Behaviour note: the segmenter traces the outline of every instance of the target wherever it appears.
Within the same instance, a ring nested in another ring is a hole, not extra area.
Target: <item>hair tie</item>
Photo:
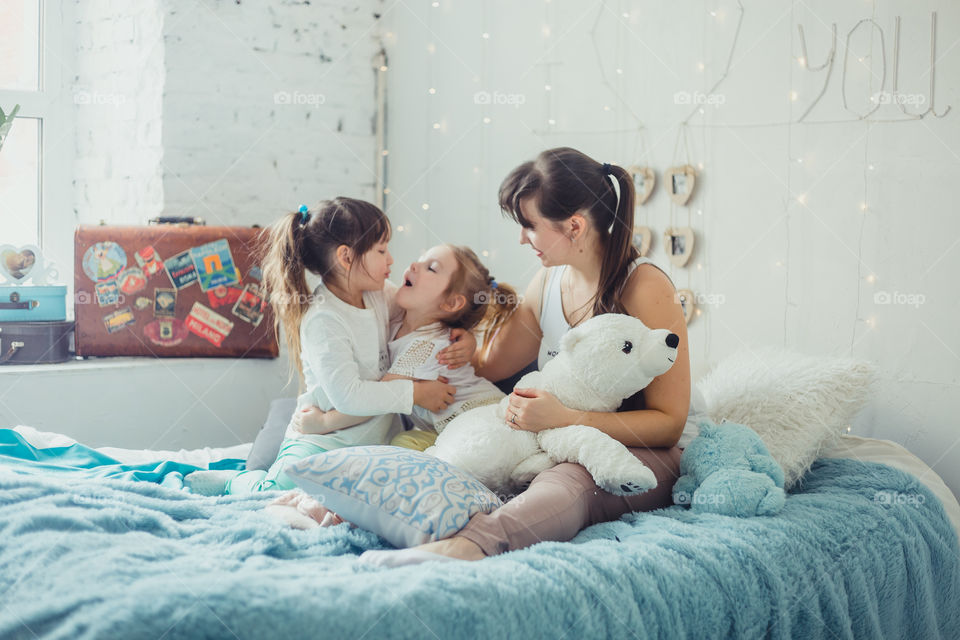
[[[309,218],[309,210],[307,205],[301,204],[298,209],[298,211],[301,215],[300,221],[301,225],[306,224]]]
[[[604,176],[610,175],[612,172],[612,166],[608,163],[603,163],[602,168],[602,169]]]
[[[494,289],[498,288],[498,284],[496,280],[495,279],[491,277],[490,286]]]

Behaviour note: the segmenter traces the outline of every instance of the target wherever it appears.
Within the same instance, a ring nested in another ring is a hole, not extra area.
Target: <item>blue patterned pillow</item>
[[[421,452],[394,446],[374,445],[342,448],[310,456],[285,467],[285,473],[302,489],[348,522],[376,533],[396,547],[403,548],[450,537],[464,527],[472,516],[480,512],[489,513],[501,505],[499,498],[470,474],[434,457]]]

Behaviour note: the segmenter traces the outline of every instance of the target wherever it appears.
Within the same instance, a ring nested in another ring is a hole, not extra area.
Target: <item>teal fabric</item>
[[[40,449],[33,446],[17,432],[11,429],[0,429],[0,466],[17,468],[23,472],[75,478],[108,478],[122,480],[151,482],[174,488],[182,488],[183,476],[202,467],[169,461],[161,461],[137,464],[125,464],[80,443],[71,446]],[[244,460],[226,459],[209,464],[209,469],[244,469]]]
[[[669,638],[960,638],[960,559],[957,537],[934,494],[912,476],[880,464],[841,459],[819,460],[775,517],[738,518],[672,507],[590,527],[569,543],[548,542],[474,563],[432,563],[395,569],[374,569],[357,563],[358,553],[385,545],[372,533],[346,525],[300,532],[276,522],[262,509],[275,495],[200,497],[147,482],[28,472],[23,463],[10,467],[4,459],[0,471],[0,637],[7,638],[287,638],[569,638],[592,637]]]
[[[326,452],[325,449],[307,440],[292,438],[285,438],[278,452],[276,459],[266,471],[257,469],[246,471],[237,475],[228,482],[226,489],[226,494],[243,494],[262,491],[283,490],[288,490],[296,488],[294,480],[289,477],[285,470],[286,466],[314,455]]]

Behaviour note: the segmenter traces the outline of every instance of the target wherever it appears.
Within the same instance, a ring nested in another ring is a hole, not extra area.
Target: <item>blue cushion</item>
[[[276,459],[287,429],[297,405],[297,398],[283,398],[271,402],[268,416],[263,426],[257,435],[247,459],[246,470],[268,469]]]
[[[285,467],[286,474],[303,490],[347,521],[377,534],[396,547],[403,548],[450,537],[464,527],[474,514],[491,512],[501,505],[499,498],[470,474],[434,457],[421,452],[393,446],[372,445],[337,449],[307,457]]]

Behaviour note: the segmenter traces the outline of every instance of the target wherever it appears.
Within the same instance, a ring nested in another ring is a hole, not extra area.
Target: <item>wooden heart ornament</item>
[[[682,307],[685,321],[688,326],[694,314],[695,306],[695,297],[693,292],[688,289],[680,289],[676,291],[676,296]]]
[[[635,191],[635,206],[639,207],[645,203],[649,198],[654,188],[656,181],[655,173],[650,167],[630,166],[627,170],[630,175],[634,185]]]
[[[690,164],[668,168],[664,174],[664,179],[672,201],[678,205],[683,206],[690,200],[693,192],[696,180],[696,169]]]
[[[17,284],[25,281],[40,259],[40,251],[36,246],[28,245],[17,248],[10,245],[2,245],[0,249],[0,274],[9,282]]]
[[[664,233],[664,249],[669,256],[672,263],[679,267],[683,267],[687,263],[691,256],[693,251],[695,235],[693,231],[690,227],[668,227]]]
[[[648,227],[639,225],[634,227],[633,232],[633,243],[641,256],[646,256],[649,252],[652,239],[652,230]]]

